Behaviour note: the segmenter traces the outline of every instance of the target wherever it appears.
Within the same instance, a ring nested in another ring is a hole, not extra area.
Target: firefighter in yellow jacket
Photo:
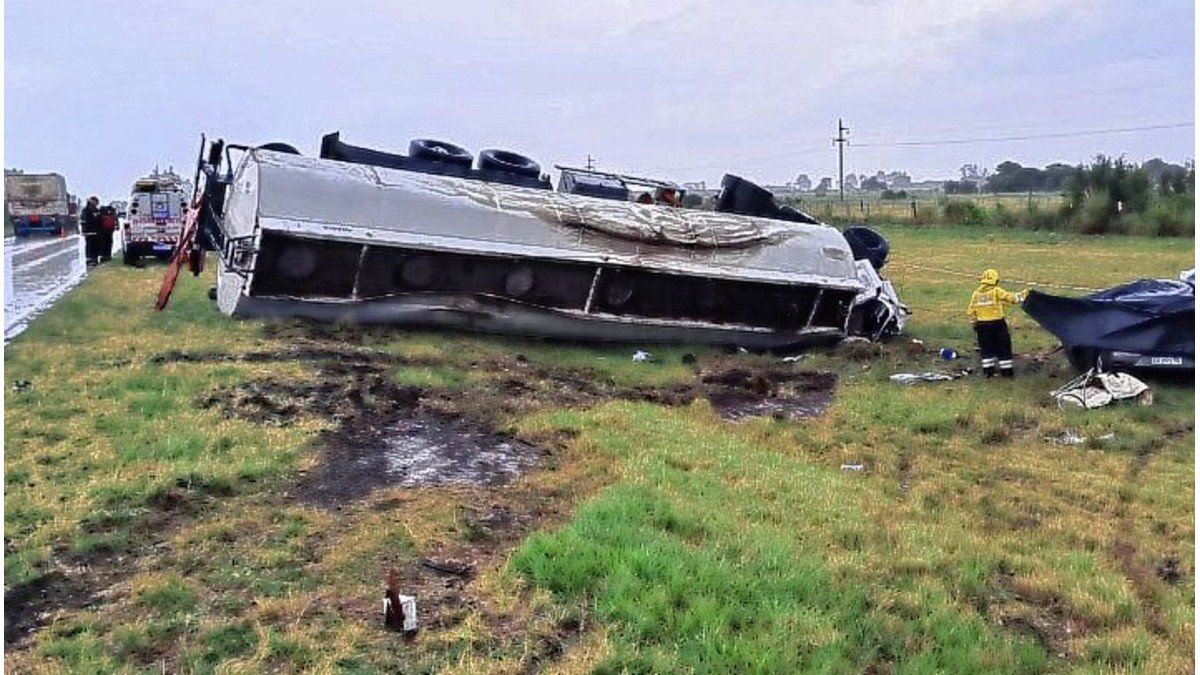
[[[1008,292],[999,286],[999,273],[993,269],[987,269],[981,274],[979,286],[972,294],[967,313],[973,324],[981,356],[981,366],[984,376],[991,378],[998,368],[1001,375],[1007,377],[1014,377],[1013,358],[1011,337],[1004,315],[1004,305],[1017,305],[1024,301],[1028,291],[1015,293]]]

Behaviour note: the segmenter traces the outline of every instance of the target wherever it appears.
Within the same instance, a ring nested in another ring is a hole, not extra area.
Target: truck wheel
[[[128,266],[136,266],[139,261],[140,256],[136,247],[132,245],[126,245],[123,250],[123,263]]]
[[[535,178],[540,178],[540,166],[531,159],[519,154],[503,150],[483,150],[479,156],[479,168],[481,169],[497,171]]]
[[[1073,347],[1066,350],[1066,356],[1073,367],[1080,372],[1084,372],[1096,366],[1102,355],[1096,349],[1084,347]]]
[[[272,142],[258,146],[257,149],[272,151],[289,154],[298,155],[302,154],[297,149],[289,144],[280,142]]]
[[[437,140],[425,139],[415,139],[410,142],[409,149],[409,156],[424,160],[455,165],[469,169],[473,161],[472,155],[465,149],[452,143]]]

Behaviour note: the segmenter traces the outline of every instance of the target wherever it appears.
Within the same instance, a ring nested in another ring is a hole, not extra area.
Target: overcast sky
[[[242,143],[284,141],[315,155],[321,134],[340,129],[346,142],[402,152],[413,137],[446,138],[474,151],[491,146],[521,151],[544,164],[583,163],[590,152],[600,167],[640,172],[681,181],[716,181],[727,170],[765,184],[789,181],[799,173],[836,176],[836,152],[830,143],[839,115],[851,127],[846,172],[903,169],[917,178],[953,178],[961,164],[1080,162],[1097,153],[1182,161],[1195,155],[1192,126],[1084,136],[932,145],[886,146],[899,141],[964,140],[1193,123],[1194,119],[1194,8],[1191,1],[1079,0],[827,0],[819,3],[702,1],[514,3],[542,7],[527,12],[501,8],[500,2],[80,2],[9,0],[5,2],[4,166],[62,172],[73,192],[119,198],[137,176],[159,164],[192,170],[201,131]]]

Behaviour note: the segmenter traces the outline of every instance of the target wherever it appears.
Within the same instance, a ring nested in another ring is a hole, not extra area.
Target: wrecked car
[[[1194,270],[1180,274],[1180,279],[1143,279],[1078,298],[1061,297],[1032,290],[1023,304],[1024,310],[1044,328],[1060,339],[1071,363],[1082,372],[1097,366],[1102,370],[1194,370],[1195,329],[1194,324],[1195,280]]]
[[[861,263],[880,246],[856,251],[841,232],[789,207],[777,205],[769,192],[737,176],[725,176],[715,210],[681,209],[682,191],[674,183],[638,179],[647,192],[630,192],[631,177],[577,169],[567,170],[556,191],[538,163],[517,153],[487,149],[475,157],[456,144],[416,139],[405,156],[349,145],[336,132],[323,137],[319,157],[306,157],[281,142],[253,148],[212,143],[198,173],[205,178],[192,268],[200,248],[220,253],[215,298],[220,311],[238,317],[294,316],[329,321],[447,327],[544,337],[616,341],[670,341],[763,348],[781,348],[840,340],[851,326],[868,326],[874,338],[903,329],[903,314],[896,299],[898,318],[881,317],[878,299],[895,293],[877,274],[883,261],[867,262],[866,280]],[[243,152],[235,167],[229,150]]]

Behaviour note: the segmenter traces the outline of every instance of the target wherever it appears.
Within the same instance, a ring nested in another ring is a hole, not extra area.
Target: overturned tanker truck
[[[406,156],[351,146],[334,133],[324,136],[319,157],[306,157],[281,142],[252,147],[202,142],[194,217],[179,243],[158,306],[164,306],[180,266],[188,261],[198,274],[207,249],[219,253],[215,300],[221,312],[238,317],[302,317],[330,321],[444,327],[557,338],[620,341],[666,341],[776,348],[835,341],[852,332],[879,339],[901,331],[908,311],[878,273],[887,257],[887,241],[864,227],[844,234],[790,207],[776,205],[771,193],[738,177],[726,175],[714,210],[680,208],[683,192],[668,182],[646,181],[657,193],[632,195],[618,175],[565,169],[557,191],[535,162],[512,152],[483,151],[477,159],[458,146],[437,141],[413,141]],[[242,154],[235,167],[231,150]]]

